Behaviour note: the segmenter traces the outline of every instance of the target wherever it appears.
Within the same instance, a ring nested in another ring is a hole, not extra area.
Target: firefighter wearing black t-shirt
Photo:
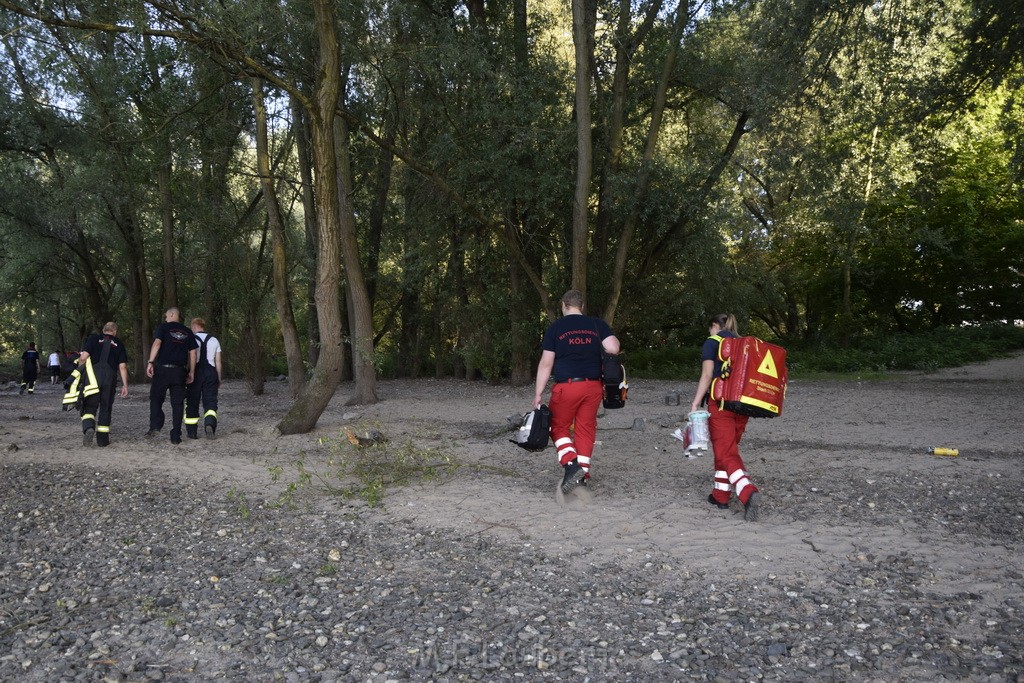
[[[27,349],[22,355],[23,369],[23,379],[20,388],[19,394],[24,394],[27,388],[28,394],[33,394],[36,382],[41,366],[39,353],[35,347],[35,342],[30,342]]]
[[[86,339],[80,354],[78,367],[71,374],[72,381],[63,400],[66,409],[78,403],[80,407],[84,446],[92,446],[95,438],[95,444],[102,447],[109,445],[113,403],[115,398],[118,373],[122,383],[120,395],[124,399],[128,394],[127,354],[123,342],[116,336],[118,328],[115,322],[109,322],[104,325],[102,334],[95,334]]]
[[[198,345],[192,331],[181,322],[181,314],[178,308],[172,307],[165,312],[165,321],[156,330],[150,351],[146,375],[152,379],[150,394],[150,425],[146,436],[155,436],[162,429],[165,419],[163,403],[169,390],[172,416],[172,426],[170,432],[171,444],[180,444],[187,384],[193,381],[197,357],[196,352]]]

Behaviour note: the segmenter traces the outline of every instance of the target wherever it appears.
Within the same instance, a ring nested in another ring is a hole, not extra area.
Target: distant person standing
[[[202,401],[204,430],[207,439],[214,439],[217,426],[218,391],[222,378],[221,346],[218,339],[205,331],[205,322],[203,318],[197,317],[191,320],[191,329],[199,344],[195,373],[192,383],[188,385],[185,420],[188,437],[194,439],[198,438],[198,426],[200,419],[199,408]]]
[[[41,367],[40,354],[36,349],[34,342],[30,342],[27,349],[21,356],[23,367],[23,378],[20,387],[19,395],[25,394],[26,388],[29,394],[33,394],[35,386]]]
[[[109,445],[113,403],[115,398],[118,373],[122,384],[120,396],[125,399],[128,395],[127,357],[125,345],[117,336],[118,327],[113,321],[104,325],[102,334],[94,334],[87,338],[80,353],[78,368],[72,372],[72,382],[64,398],[65,406],[74,405],[81,396],[80,411],[83,435],[83,445],[89,447],[95,444],[102,447]]]
[[[195,370],[197,342],[191,330],[182,324],[180,309],[171,306],[165,313],[165,321],[155,331],[147,365],[147,376],[152,379],[150,394],[150,425],[146,436],[154,436],[159,433],[165,422],[163,403],[169,391],[172,416],[172,426],[170,432],[171,444],[180,444],[187,384],[192,382]]]
[[[48,356],[48,367],[50,375],[51,384],[56,384],[59,379],[61,370],[60,367],[60,356],[55,350]]]

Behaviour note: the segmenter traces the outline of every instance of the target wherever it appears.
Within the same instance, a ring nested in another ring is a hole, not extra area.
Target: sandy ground
[[[711,456],[687,458],[671,431],[681,424],[684,407],[666,405],[666,393],[679,390],[685,407],[694,389],[693,383],[633,380],[627,406],[600,417],[592,494],[556,495],[559,478],[553,448],[531,455],[508,442],[507,417],[527,411],[533,389],[446,380],[384,381],[379,386],[380,404],[345,407],[350,387],[342,386],[312,434],[281,437],[272,428],[288,405],[286,384],[271,381],[264,396],[252,397],[242,382],[227,382],[222,390],[218,439],[173,445],[166,439],[147,441],[148,385],[131,385],[129,398],[115,401],[111,447],[83,449],[77,415],[60,411],[60,386],[40,385],[33,396],[18,396],[16,385],[0,389],[0,457],[5,463],[32,462],[81,465],[96,471],[131,469],[174,480],[199,480],[250,499],[273,498],[300,481],[296,461],[331,478],[330,454],[343,429],[379,428],[393,442],[440,449],[467,464],[485,464],[494,468],[462,467],[450,480],[420,484],[388,492],[383,508],[359,511],[406,522],[460,539],[484,534],[501,542],[530,545],[588,566],[664,564],[682,571],[696,567],[758,582],[797,579],[806,585],[829,585],[838,567],[862,557],[902,555],[927,566],[928,591],[953,594],[970,592],[1003,605],[1024,599],[1022,464],[1024,355],[931,374],[902,374],[883,381],[791,381],[783,416],[750,422],[742,449],[749,471],[765,495],[761,522],[747,524],[736,500],[728,512],[707,505],[712,475]],[[300,488],[298,501],[350,510],[364,505],[331,497],[314,485]],[[959,458],[929,455],[932,446],[958,447]]]

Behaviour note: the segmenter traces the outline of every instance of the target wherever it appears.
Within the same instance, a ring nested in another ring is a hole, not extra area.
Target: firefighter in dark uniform
[[[194,380],[187,389],[185,424],[188,437],[194,439],[198,438],[198,427],[200,420],[200,402],[202,403],[204,432],[207,439],[214,439],[217,426],[218,392],[222,377],[221,347],[218,339],[205,331],[205,321],[200,316],[191,320],[191,329],[199,344]]]
[[[194,376],[198,344],[191,330],[181,323],[181,314],[177,306],[166,310],[165,321],[155,331],[147,366],[147,376],[152,378],[150,393],[150,425],[146,436],[155,436],[162,429],[165,419],[163,403],[169,390],[172,416],[172,427],[170,431],[171,444],[181,444],[186,386],[192,382]]]
[[[27,388],[28,394],[33,394],[37,378],[41,367],[40,356],[39,352],[36,350],[34,342],[30,342],[26,351],[22,354],[23,370],[23,378],[20,387],[19,395],[24,394]]]
[[[83,445],[89,447],[95,444],[102,447],[109,445],[113,403],[115,398],[118,373],[122,384],[120,395],[124,399],[128,394],[127,354],[124,344],[117,336],[117,324],[110,321],[103,326],[102,334],[95,334],[86,339],[80,354],[78,367],[71,374],[71,382],[63,401],[66,408],[79,404],[83,434]]]

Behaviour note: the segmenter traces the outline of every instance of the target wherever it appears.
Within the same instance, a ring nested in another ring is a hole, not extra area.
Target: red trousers
[[[715,479],[712,496],[717,503],[728,503],[733,489],[742,504],[746,504],[750,496],[758,490],[750,480],[739,452],[739,444],[746,427],[749,418],[720,408],[717,402],[709,401],[709,431],[714,454]]]
[[[551,412],[551,437],[555,444],[559,464],[563,466],[574,459],[583,467],[589,477],[591,459],[596,438],[597,414],[603,395],[603,384],[599,381],[585,381],[569,383],[556,383],[552,389],[549,405]]]

